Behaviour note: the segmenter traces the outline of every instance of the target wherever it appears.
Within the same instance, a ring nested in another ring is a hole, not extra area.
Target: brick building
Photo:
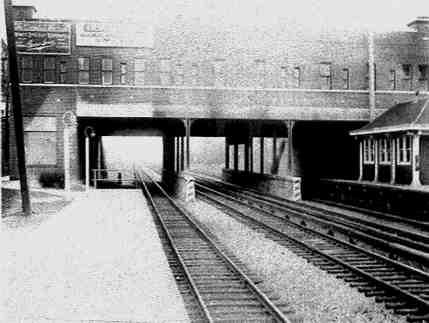
[[[16,27],[24,121],[27,162],[29,177],[35,181],[43,171],[64,171],[64,137],[66,133],[70,147],[70,171],[72,182],[81,182],[83,175],[83,154],[84,128],[96,119],[99,124],[114,119],[218,119],[293,120],[297,122],[351,122],[346,130],[353,130],[394,104],[414,97],[417,90],[424,96],[429,88],[429,18],[420,17],[409,24],[410,31],[376,34],[370,38],[367,33],[347,32],[316,33],[281,28],[277,30],[231,30],[209,27],[179,18],[172,23],[151,27],[122,22],[78,21],[33,18],[35,8],[27,6],[16,6]],[[12,177],[17,177],[16,154],[13,133],[11,128],[10,153],[10,172]],[[63,131],[66,122],[69,132]]]

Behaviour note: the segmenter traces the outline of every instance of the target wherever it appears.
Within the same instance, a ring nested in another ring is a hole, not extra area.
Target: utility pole
[[[14,23],[13,10],[11,0],[4,0],[5,17],[8,48],[9,70],[10,77],[12,102],[15,130],[19,175],[21,192],[22,208],[25,216],[31,215],[31,205],[27,180],[25,156],[24,135],[19,83],[17,58],[15,38]]]

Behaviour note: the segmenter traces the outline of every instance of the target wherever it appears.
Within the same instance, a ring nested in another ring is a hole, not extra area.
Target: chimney
[[[418,17],[407,25],[409,27],[413,29],[418,32],[425,33],[429,33],[429,16],[420,16]]]
[[[33,15],[37,12],[35,7],[34,6],[26,5],[15,5],[14,7],[13,5],[14,19],[16,21],[29,20],[33,19]]]

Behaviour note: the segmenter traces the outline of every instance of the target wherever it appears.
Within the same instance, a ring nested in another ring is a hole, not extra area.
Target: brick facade
[[[197,26],[179,19],[168,25],[155,26],[153,48],[81,46],[76,46],[76,21],[30,19],[30,21],[63,21],[71,24],[71,50],[69,55],[19,55],[19,62],[31,60],[31,79],[21,85],[24,117],[56,117],[56,163],[52,165],[30,165],[27,170],[34,181],[42,171],[49,170],[63,171],[63,124],[62,117],[65,111],[71,111],[77,114],[78,124],[72,136],[71,155],[72,179],[77,182],[81,175],[82,136],[79,121],[90,115],[80,115],[79,107],[100,109],[99,117],[118,117],[117,109],[128,109],[127,114],[137,110],[136,116],[151,118],[231,118],[272,119],[365,121],[369,119],[368,106],[368,40],[366,34],[345,32],[311,33],[287,29],[258,31],[252,30],[216,30],[203,26]],[[422,66],[429,64],[427,33],[410,31],[375,35],[374,46],[376,70],[376,108],[382,111],[396,102],[414,97],[414,90],[428,91],[429,68],[426,75],[421,75]],[[89,85],[79,84],[79,58],[89,58]],[[13,135],[13,122],[10,122],[10,153],[11,175],[17,177],[16,152]],[[112,59],[112,84],[102,84],[102,59]],[[48,56],[54,59],[54,84],[46,84],[45,60]],[[136,81],[136,61],[139,57],[145,60],[144,83],[139,85]],[[395,88],[391,83],[392,69],[396,74]],[[125,77],[121,77],[124,66],[126,70]]]

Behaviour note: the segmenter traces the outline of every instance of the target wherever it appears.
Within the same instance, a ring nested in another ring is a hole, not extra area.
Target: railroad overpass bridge
[[[240,173],[238,158],[244,158],[242,172],[247,173],[271,173],[275,175],[279,168],[286,168],[286,174],[295,177],[313,177],[328,176],[350,178],[357,176],[358,147],[347,133],[369,121],[371,114],[378,115],[397,102],[413,99],[416,94],[411,91],[376,91],[372,93],[366,90],[329,90],[307,89],[162,86],[128,86],[37,84],[21,84],[22,94],[27,119],[36,119],[42,116],[54,118],[59,121],[66,112],[75,116],[77,122],[69,128],[68,154],[65,142],[61,142],[64,153],[59,156],[72,156],[69,168],[71,181],[80,182],[88,171],[85,167],[85,160],[89,158],[89,168],[96,168],[100,161],[101,138],[127,130],[127,134],[147,129],[149,135],[163,136],[164,148],[164,169],[167,176],[189,168],[189,136],[225,137],[225,168]],[[88,126],[95,130],[95,137],[85,139],[85,130]],[[370,112],[370,95],[374,96],[375,108]],[[85,141],[94,148],[85,149]],[[56,127],[64,127],[63,123],[56,122]],[[85,156],[85,152],[91,152],[91,156]],[[267,164],[272,165],[267,172]]]

